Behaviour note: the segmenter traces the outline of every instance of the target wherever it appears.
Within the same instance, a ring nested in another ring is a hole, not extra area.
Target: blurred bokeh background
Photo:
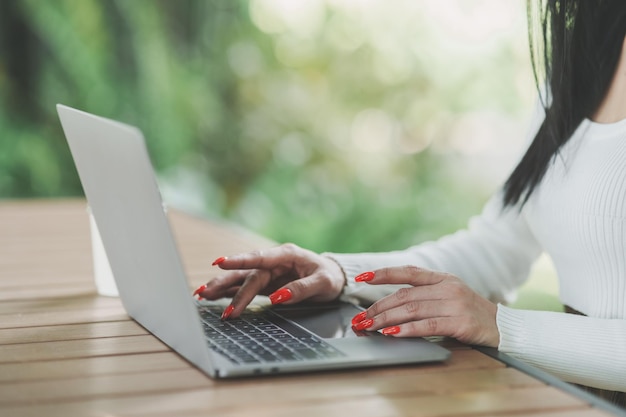
[[[395,249],[436,237],[465,225],[506,177],[524,147],[526,128],[535,95],[527,45],[525,0],[214,0],[1,0],[0,7],[0,197],[5,198],[80,196],[82,192],[55,110],[57,102],[138,126],[145,133],[164,196],[168,204],[203,215],[231,220],[279,242],[291,241],[316,251],[370,251]]]

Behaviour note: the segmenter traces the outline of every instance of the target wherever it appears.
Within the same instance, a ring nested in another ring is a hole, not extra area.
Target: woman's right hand
[[[293,244],[284,244],[273,248],[219,258],[213,264],[228,272],[211,280],[197,289],[193,294],[209,300],[232,297],[232,302],[223,312],[222,319],[239,316],[256,295],[268,295],[272,304],[291,304],[306,300],[323,302],[335,300],[342,293],[346,279],[339,265],[331,259]]]

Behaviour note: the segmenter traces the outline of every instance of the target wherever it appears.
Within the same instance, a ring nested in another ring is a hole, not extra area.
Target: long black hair
[[[614,75],[626,33],[626,0],[528,0],[527,5],[529,42],[534,76],[545,112],[545,118],[527,151],[504,185],[503,201],[505,206],[511,206],[520,202],[525,203],[544,176],[551,161],[585,118],[590,118],[598,108],[606,94]]]

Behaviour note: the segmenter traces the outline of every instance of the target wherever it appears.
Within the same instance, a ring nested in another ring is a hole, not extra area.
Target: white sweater
[[[328,254],[342,266],[348,277],[347,295],[373,301],[398,289],[393,286],[376,286],[354,282],[352,278],[359,273],[389,266],[414,265],[455,274],[480,294],[494,301],[505,302],[526,279],[533,262],[544,251],[551,257],[559,277],[561,301],[589,317],[561,313],[519,310],[498,304],[497,323],[500,334],[499,350],[552,373],[567,381],[610,390],[626,391],[626,120],[612,124],[599,124],[585,120],[552,163],[545,177],[521,212],[518,207],[502,210],[501,194],[493,196],[480,215],[470,220],[468,228],[434,242],[425,243],[406,250],[386,253]]]

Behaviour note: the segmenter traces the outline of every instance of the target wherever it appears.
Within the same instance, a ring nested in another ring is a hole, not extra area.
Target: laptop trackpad
[[[344,301],[324,304],[316,303],[271,307],[274,312],[298,324],[326,340],[331,344],[358,361],[375,361],[380,364],[388,363],[405,363],[435,361],[446,360],[450,355],[450,351],[421,338],[398,338],[384,336],[377,332],[354,332],[351,322],[352,318],[363,310]]]
[[[445,360],[450,356],[450,352],[440,346],[421,338],[397,338],[384,336],[377,333],[374,337],[364,337],[356,339],[338,339],[329,341],[332,345],[354,357],[364,361],[373,360],[381,364],[388,363],[411,363],[437,361]]]

